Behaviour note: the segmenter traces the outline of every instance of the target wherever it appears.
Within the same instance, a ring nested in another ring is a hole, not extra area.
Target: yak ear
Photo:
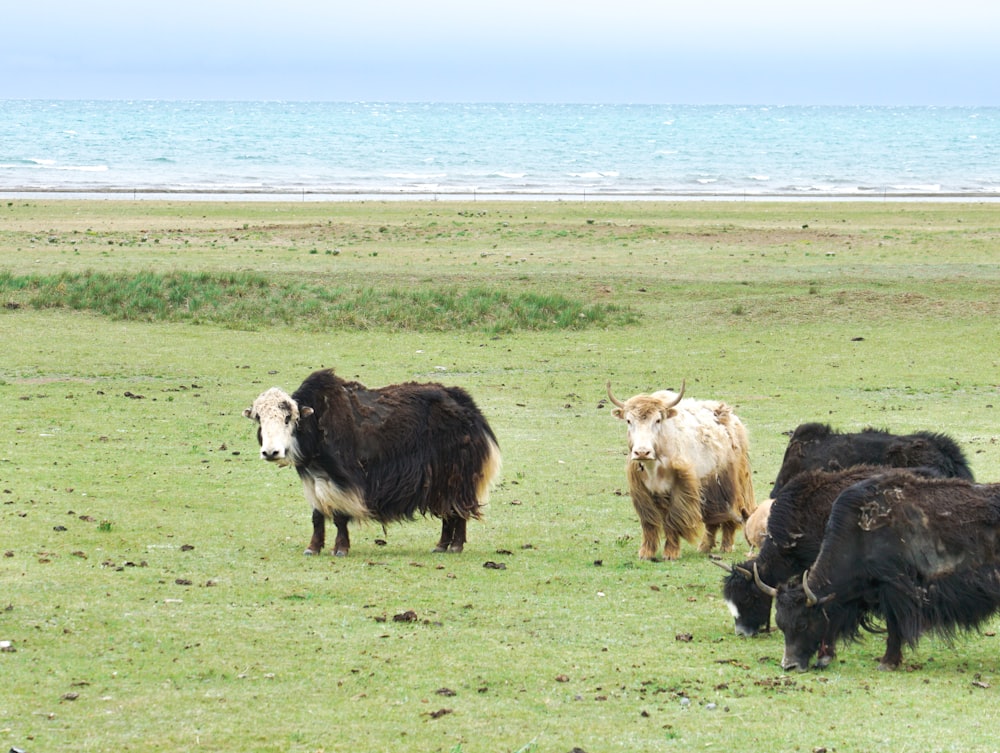
[[[624,413],[623,409],[615,407],[611,412],[614,417],[618,419],[624,419]]]
[[[253,420],[253,415],[252,408],[248,408],[243,410],[242,415],[247,418]]]
[[[314,413],[314,409],[310,407],[306,406],[301,406],[299,409],[300,418],[305,418],[310,416]]]
[[[675,417],[678,413],[676,408],[672,407],[666,410],[665,417],[667,419],[671,419]]]

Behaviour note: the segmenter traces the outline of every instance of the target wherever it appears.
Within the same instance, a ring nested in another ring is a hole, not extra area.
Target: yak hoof
[[[309,548],[308,548],[304,550],[303,554],[308,556],[312,556],[317,554],[319,553]]]
[[[448,547],[447,551],[450,553],[462,553],[464,544],[453,544]]]
[[[336,549],[334,552],[334,556],[339,557],[346,557],[348,554],[348,550],[342,549]]]

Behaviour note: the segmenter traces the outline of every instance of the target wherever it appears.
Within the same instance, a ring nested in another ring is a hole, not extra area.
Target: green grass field
[[[757,499],[767,496],[790,430],[803,421],[826,421],[843,430],[946,431],[961,444],[979,481],[1000,481],[1000,403],[996,330],[1000,306],[1000,205],[901,203],[532,203],[370,202],[322,204],[17,201],[0,204],[0,395],[6,416],[0,442],[0,642],[0,745],[28,751],[441,751],[449,753],[741,750],[809,751],[992,751],[1000,749],[993,719],[1000,689],[1000,644],[994,628],[947,643],[927,638],[896,673],[876,672],[880,635],[843,648],[826,671],[788,675],[781,670],[782,636],[738,639],[721,596],[721,572],[688,544],[674,563],[638,562],[639,528],[624,485],[625,429],[609,414],[603,385],[609,378],[618,396],[687,384],[690,397],[726,399],[748,425]],[[349,558],[302,556],[312,527],[297,476],[259,461],[253,426],[240,412],[270,385],[293,390],[310,371],[325,365],[371,386],[412,379],[462,385],[472,393],[500,439],[505,471],[482,523],[471,524],[463,555],[434,555],[438,521],[355,529]]]

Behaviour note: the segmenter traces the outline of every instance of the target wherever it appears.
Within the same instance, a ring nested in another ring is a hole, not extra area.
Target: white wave
[[[433,173],[429,174],[409,173],[386,173],[385,176],[389,178],[400,180],[427,181],[427,180],[442,179],[447,177],[447,173]]]
[[[695,180],[698,183],[704,185],[710,184],[718,182],[718,180],[714,178],[700,178]]]
[[[933,193],[940,192],[942,188],[940,184],[915,184],[911,185],[907,184],[891,185],[890,189],[895,191],[916,192],[929,192]]]
[[[752,175],[748,176],[750,180],[764,182],[770,181],[770,176],[766,175]]]
[[[255,191],[262,189],[266,187],[264,183],[256,182],[226,182],[222,183],[202,182],[177,183],[179,189],[196,192],[215,190],[222,192]]]
[[[5,168],[18,168],[61,171],[72,172],[105,172],[109,170],[108,165],[65,165],[57,163],[54,159],[28,158],[19,163],[6,163],[1,166]]]

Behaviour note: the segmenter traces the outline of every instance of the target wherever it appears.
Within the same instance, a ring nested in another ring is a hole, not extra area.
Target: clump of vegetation
[[[184,321],[212,323],[236,329],[254,329],[279,323],[310,330],[336,328],[442,331],[472,329],[495,334],[522,331],[568,330],[625,325],[638,322],[638,313],[620,305],[582,302],[560,294],[509,291],[484,287],[431,289],[427,288],[331,287],[290,278],[272,279],[253,272],[214,273],[152,272],[114,274],[87,272],[20,276],[0,272],[0,293],[18,304],[38,308],[62,308],[94,312],[122,321]]]

